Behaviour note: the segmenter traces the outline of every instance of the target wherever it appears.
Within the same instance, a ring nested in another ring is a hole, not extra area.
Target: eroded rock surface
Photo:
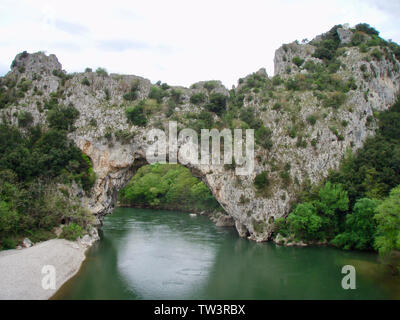
[[[346,101],[337,109],[326,109],[311,90],[289,92],[283,85],[277,86],[269,97],[253,90],[247,91],[242,109],[251,108],[264,125],[272,130],[270,151],[257,145],[255,152],[255,171],[247,176],[236,176],[235,171],[222,165],[188,166],[194,174],[202,179],[229,216],[229,224],[235,225],[240,235],[258,241],[267,241],[271,236],[274,219],[287,215],[291,205],[304,182],[316,183],[328,174],[328,170],[337,167],[347,150],[357,150],[376,127],[374,111],[386,110],[394,101],[399,91],[399,63],[396,59],[366,60],[369,53],[363,53],[356,47],[346,47],[340,58],[341,66],[334,76],[347,80],[353,77],[358,88],[346,93]],[[16,111],[27,110],[33,115],[34,122],[46,123],[46,112],[38,108],[38,101],[44,101],[56,92],[60,93],[59,104],[72,104],[80,111],[80,117],[75,123],[76,130],[68,134],[83,152],[90,157],[97,179],[91,195],[79,194],[83,204],[101,219],[106,214],[111,212],[116,201],[117,192],[128,182],[138,168],[146,163],[145,156],[149,143],[146,139],[146,133],[149,128],[167,129],[169,119],[163,107],[152,112],[146,129],[128,123],[125,113],[125,107],[130,104],[122,96],[130,91],[133,80],[139,85],[137,101],[148,98],[152,83],[148,80],[137,76],[112,74],[103,76],[94,72],[76,73],[64,81],[58,74],[62,68],[56,57],[39,52],[32,54],[18,54],[7,77],[13,77],[18,81],[24,78],[32,82],[32,86],[25,96],[15,105],[1,111],[3,119],[17,125]],[[275,75],[279,75],[284,80],[296,75],[307,75],[307,70],[292,63],[294,57],[321,63],[319,59],[312,56],[316,48],[311,44],[299,44],[295,42],[278,48],[275,55]],[[205,82],[198,82],[190,88],[179,87],[182,93],[181,101],[173,110],[176,120],[188,113],[199,113],[202,107],[189,102],[192,94],[202,92],[206,95],[216,92],[229,96],[229,91],[219,82],[212,88],[204,88]],[[268,194],[260,194],[254,186],[254,177],[262,171],[269,171],[271,184]],[[297,139],[287,133],[294,122],[301,124],[301,136],[307,142],[300,147]],[[117,132],[132,133],[128,141],[118,141]],[[347,43],[351,35],[344,29],[339,31],[343,43]],[[289,183],[284,183],[280,174],[284,167],[289,176]],[[271,81],[263,68],[256,75]],[[312,125],[308,125],[310,115],[315,115],[317,121]],[[275,107],[278,102],[283,106],[279,111]],[[248,81],[245,77],[243,84],[239,84],[236,91]],[[89,85],[84,85],[84,79],[88,79]],[[333,125],[341,132],[334,132]],[[366,77],[366,72],[374,76]],[[292,71],[287,74],[288,66]]]

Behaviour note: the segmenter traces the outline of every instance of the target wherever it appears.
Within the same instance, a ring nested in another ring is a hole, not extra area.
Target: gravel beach
[[[49,299],[64,283],[78,272],[82,263],[85,259],[85,252],[89,245],[79,242],[74,242],[61,239],[54,239],[39,243],[29,248],[0,251],[0,300],[40,300]],[[55,288],[43,289],[42,282],[44,278],[49,276],[48,269],[52,270],[52,267],[42,268],[45,266],[54,266],[55,274]]]

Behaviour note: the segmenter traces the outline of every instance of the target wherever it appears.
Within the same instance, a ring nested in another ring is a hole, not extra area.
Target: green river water
[[[186,213],[144,209],[118,208],[104,220],[101,240],[88,250],[87,258],[78,274],[67,282],[53,298],[58,299],[400,299],[400,279],[391,275],[388,268],[379,263],[377,254],[352,251],[343,251],[328,247],[310,247],[302,248],[277,246],[272,243],[258,243],[239,238],[234,228],[218,228],[208,218],[200,216],[192,218]],[[341,272],[343,265],[353,265],[356,269],[356,290],[343,290],[340,282],[344,276]]]

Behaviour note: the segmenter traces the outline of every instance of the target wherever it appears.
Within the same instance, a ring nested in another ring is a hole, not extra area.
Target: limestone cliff
[[[292,81],[302,82],[310,72],[304,66],[307,61],[322,63],[321,59],[312,56],[316,49],[315,41],[305,44],[295,42],[281,46],[275,53],[275,77],[269,79],[264,69],[241,80],[231,94],[242,95],[242,109],[249,109],[271,132],[269,149],[256,145],[255,171],[250,176],[236,176],[234,170],[223,166],[191,166],[192,173],[204,181],[221,205],[233,219],[240,235],[258,241],[267,241],[271,235],[274,219],[288,214],[291,205],[304,184],[318,182],[327,175],[328,170],[338,166],[347,149],[354,151],[361,146],[368,136],[374,134],[375,122],[374,111],[384,110],[394,102],[400,87],[400,63],[393,56],[376,59],[371,58],[371,50],[362,53],[358,46],[345,46],[352,36],[352,31],[339,29],[338,33],[342,42],[341,54],[337,58],[339,66],[326,81],[352,82],[351,87],[338,107],[327,107],[323,102],[335,97],[335,91],[323,93],[320,89],[303,88],[299,90],[291,90],[285,83]],[[150,121],[145,128],[128,123],[125,113],[126,106],[148,98],[152,85],[149,80],[137,76],[86,72],[66,75],[56,57],[39,52],[34,54],[22,53],[17,55],[10,71],[3,79],[13,79],[18,83],[28,81],[28,88],[24,96],[11,106],[1,110],[3,120],[16,124],[18,111],[23,110],[31,112],[34,122],[46,123],[45,102],[55,98],[63,105],[71,104],[80,111],[80,116],[75,123],[76,130],[68,134],[83,152],[90,157],[97,179],[91,195],[80,194],[82,203],[101,219],[106,214],[111,212],[116,201],[117,192],[129,181],[137,168],[146,163],[145,153],[150,143],[144,138],[147,128],[166,128],[171,117],[185,127],[185,114],[197,114],[203,109],[202,105],[191,103],[190,98],[193,94],[202,92],[206,97],[215,91],[229,97],[230,93],[219,81],[210,86],[205,82],[196,83],[189,88],[165,88],[166,92],[179,89],[181,93],[178,104],[168,107],[165,96],[158,105],[151,100],[147,101]],[[261,192],[253,186],[256,175],[265,171],[269,174],[268,191]],[[133,102],[124,100],[124,96],[131,91],[132,83],[136,84],[137,96]],[[260,89],[249,84],[255,79],[266,85]]]

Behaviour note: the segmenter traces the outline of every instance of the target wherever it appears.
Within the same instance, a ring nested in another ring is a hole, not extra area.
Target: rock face
[[[357,150],[369,135],[374,134],[375,124],[374,111],[384,110],[394,102],[399,91],[399,62],[395,59],[365,60],[368,53],[363,53],[356,47],[347,47],[339,59],[342,65],[334,76],[347,80],[354,77],[357,88],[347,93],[346,102],[338,109],[325,109],[312,91],[287,92],[282,85],[267,99],[254,91],[247,92],[243,108],[252,108],[256,115],[271,132],[272,147],[268,150],[255,146],[255,171],[247,176],[237,176],[233,170],[220,165],[185,165],[208,186],[215,197],[230,217],[225,222],[235,226],[241,236],[257,241],[267,241],[273,232],[273,221],[277,218],[287,215],[302,185],[307,182],[316,183],[328,174],[329,169],[336,168],[348,149]],[[23,78],[32,81],[32,87],[17,105],[1,110],[3,118],[16,125],[15,111],[26,110],[33,114],[34,122],[46,123],[46,114],[37,107],[37,102],[47,99],[57,91],[61,97],[58,102],[65,105],[72,104],[80,111],[80,116],[75,123],[76,130],[68,135],[91,160],[97,179],[91,195],[79,194],[83,205],[91,210],[100,220],[114,208],[118,191],[125,186],[138,168],[147,163],[145,155],[151,143],[145,139],[149,128],[167,129],[169,119],[162,110],[154,111],[146,128],[138,127],[127,122],[125,112],[126,102],[122,96],[130,91],[133,80],[138,84],[138,100],[147,98],[151,89],[151,81],[133,75],[105,75],[89,72],[72,74],[69,79],[62,79],[57,72],[61,72],[61,65],[54,55],[47,56],[41,52],[32,54],[25,53],[17,55],[11,71],[5,76],[18,80]],[[322,61],[311,56],[316,48],[312,45],[293,42],[278,49],[275,55],[275,74],[285,79],[294,75],[304,75],[308,71],[294,64],[291,60],[297,56],[304,60]],[[214,92],[228,96],[230,92],[217,81],[212,88],[205,88],[205,82],[199,82],[189,88],[179,88],[182,94],[180,103],[173,110],[179,125],[179,118],[189,112],[198,114],[202,108],[189,102],[192,94],[202,92],[208,95]],[[254,176],[264,171],[270,172],[271,185],[268,194],[260,194],[254,186]],[[302,141],[287,133],[293,123],[300,123]],[[338,31],[343,43],[347,43],[350,36],[345,29]],[[130,133],[128,140],[122,141],[117,138],[121,132]],[[315,115],[317,122],[312,125],[307,125],[310,115]],[[265,70],[261,69],[256,75],[269,80]],[[284,107],[280,110],[274,107],[279,103]],[[282,170],[286,172],[286,178],[281,175]],[[84,79],[88,79],[89,85],[84,84]],[[287,74],[288,66],[292,70]],[[240,90],[241,84],[234,90]],[[374,76],[366,77],[366,73]]]
[[[338,28],[337,31],[340,41],[343,44],[347,44],[351,42],[353,36],[353,32],[351,30],[343,28]]]

